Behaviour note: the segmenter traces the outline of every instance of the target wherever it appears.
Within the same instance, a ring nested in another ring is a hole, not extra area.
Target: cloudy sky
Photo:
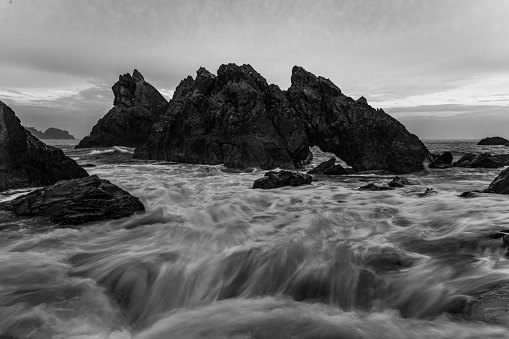
[[[130,73],[136,68],[169,99],[179,82],[202,66],[214,73],[222,63],[250,64],[268,80],[284,89],[289,86],[292,66],[299,65],[314,73],[331,79],[346,94],[355,98],[364,95],[372,106],[383,109],[404,123],[410,131],[425,139],[442,138],[461,138],[474,139],[494,135],[509,137],[509,1],[504,0],[249,0],[126,1],[0,0],[0,99],[12,107],[25,125],[44,129],[51,127],[66,129],[79,138],[88,134],[95,123],[112,107],[113,97],[111,87],[122,73]]]

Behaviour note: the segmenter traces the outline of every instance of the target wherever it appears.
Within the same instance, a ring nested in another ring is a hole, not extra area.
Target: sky
[[[135,68],[169,100],[180,81],[189,75],[194,76],[201,65],[214,73],[224,63],[250,64],[270,82],[284,89],[289,88],[292,66],[298,65],[315,74],[331,79],[345,94],[354,98],[365,96],[372,107],[384,109],[422,139],[475,139],[498,135],[509,139],[509,0],[232,0],[132,1],[102,0],[73,1],[67,0],[0,0],[0,100],[12,107],[24,125],[44,130],[50,127],[65,129],[78,138],[89,134],[93,126],[113,105],[112,85],[118,80],[119,74],[132,73]]]

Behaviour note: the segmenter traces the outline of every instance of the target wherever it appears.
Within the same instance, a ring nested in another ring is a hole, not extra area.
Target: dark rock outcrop
[[[393,187],[383,186],[379,186],[374,183],[369,183],[369,184],[359,187],[358,190],[363,191],[382,191],[391,190],[395,189]]]
[[[467,191],[462,193],[459,197],[466,198],[475,198],[481,196],[481,192],[477,190],[472,190],[474,191]]]
[[[505,145],[509,144],[509,140],[506,139],[502,137],[497,136],[495,137],[488,137],[481,140],[476,144],[478,145]]]
[[[238,168],[259,167],[266,169],[277,167],[298,167],[308,156],[310,146],[317,145],[324,151],[332,152],[356,170],[385,170],[401,173],[423,170],[423,163],[430,159],[429,151],[415,135],[409,133],[402,124],[381,110],[372,109],[364,99],[355,100],[342,94],[339,88],[327,79],[315,76],[299,67],[294,67],[292,73],[292,84],[288,91],[281,91],[278,86],[267,84],[266,80],[249,65],[228,64],[220,67],[216,76],[201,67],[198,71],[196,79],[189,77],[181,82],[166,110],[155,125],[146,143],[135,151],[134,157],[138,158],[193,163],[216,164],[224,163],[228,167]]]
[[[468,153],[460,158],[458,161],[451,164],[456,167],[477,168],[498,168],[503,166],[490,154],[488,153],[477,154],[473,153]]]
[[[135,69],[133,75],[127,74],[119,76],[119,81],[113,85],[112,89],[114,94],[114,106],[93,128],[90,135],[81,140],[75,148],[103,147],[120,146],[133,147],[137,147],[141,145],[146,141],[151,130],[152,125],[163,111],[167,101],[154,87],[144,80],[143,76]]]
[[[443,165],[451,165],[453,161],[453,156],[452,152],[448,151],[446,151],[441,154],[433,157],[434,163],[434,165],[438,166]]]
[[[489,186],[489,187],[482,192],[487,193],[508,194],[509,194],[509,168],[506,168],[499,174]]]
[[[55,128],[51,127],[49,128],[44,132],[40,131],[33,127],[26,127],[27,130],[34,136],[39,139],[75,139],[74,136],[70,135],[68,131],[62,130]]]
[[[436,194],[438,194],[438,192],[432,188],[426,188],[425,192],[422,193],[418,193],[417,196],[420,197],[424,197]]]
[[[264,174],[266,175],[259,179],[255,180],[252,188],[271,189],[278,188],[286,186],[298,186],[307,185],[312,182],[312,176],[298,172],[295,172],[282,170],[280,171],[270,171]]]
[[[335,164],[336,158],[332,158],[328,160],[328,161],[320,163],[320,164],[311,170],[306,173],[309,174],[331,175],[344,175],[349,173],[340,165],[338,164]]]
[[[60,180],[64,180],[85,177],[89,174],[72,159],[64,155],[63,151],[58,148],[46,145],[24,129],[13,111],[6,105],[0,101],[0,190],[27,187],[50,185],[55,183]]]
[[[410,185],[418,185],[419,183],[418,181],[406,178],[407,177],[402,177],[396,176],[392,181],[388,183],[388,186],[391,187],[402,187]]]
[[[38,217],[47,218],[54,223],[61,225],[78,225],[88,222],[106,219],[116,219],[128,216],[140,211],[144,211],[144,206],[138,199],[108,181],[94,175],[84,178],[61,181],[51,186],[47,186],[10,201],[0,203],[0,210],[10,211],[17,217],[25,218]]]

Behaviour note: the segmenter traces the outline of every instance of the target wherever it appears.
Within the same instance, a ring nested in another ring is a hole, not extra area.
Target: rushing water
[[[254,191],[251,184],[265,172],[259,170],[237,173],[215,166],[131,161],[132,149],[120,148],[72,150],[73,142],[49,142],[60,147],[81,164],[96,164],[86,170],[108,180],[139,197],[148,212],[125,219],[91,223],[79,229],[37,230],[37,220],[20,221],[17,229],[0,221],[0,338],[417,338],[509,338],[509,318],[502,312],[494,317],[489,308],[503,310],[505,306],[492,301],[480,306],[474,303],[468,313],[458,314],[453,312],[484,292],[509,284],[509,261],[501,239],[491,239],[489,234],[509,228],[509,201],[507,197],[493,194],[471,199],[459,198],[460,192],[486,188],[502,169],[463,169],[431,170],[406,176],[420,181],[420,185],[379,192],[357,191],[358,187],[370,182],[383,183],[390,181],[394,175],[376,173],[333,177],[316,177],[311,186]],[[431,152],[453,150],[456,159],[467,151],[509,153],[504,146],[477,146],[471,141],[427,141]],[[314,149],[315,159],[309,168],[331,156]],[[28,190],[2,192],[0,200],[11,199]],[[422,196],[427,187],[435,188],[437,194]]]

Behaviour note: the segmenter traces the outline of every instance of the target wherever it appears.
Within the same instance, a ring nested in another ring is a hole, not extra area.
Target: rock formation
[[[419,182],[415,180],[409,179],[405,177],[402,177],[396,176],[392,181],[388,183],[388,186],[391,187],[402,187],[412,185],[419,185]]]
[[[160,117],[146,143],[135,151],[134,158],[151,159],[192,163],[215,164],[223,163],[228,167],[238,168],[259,167],[266,169],[277,167],[297,167],[308,158],[310,146],[317,145],[324,151],[332,152],[356,170],[366,170],[379,169],[402,173],[417,171],[423,169],[423,163],[430,159],[429,152],[421,141],[396,120],[382,111],[373,109],[363,97],[356,101],[342,94],[339,88],[327,79],[315,76],[299,67],[293,67],[292,84],[288,91],[281,91],[277,85],[268,85],[265,79],[249,65],[228,64],[220,67],[216,76],[201,67],[198,71],[196,79],[189,77],[180,83],[164,114]]]
[[[0,101],[0,190],[27,187],[50,185],[62,180],[86,177],[89,174],[72,159],[64,155],[63,151],[55,147],[46,145],[24,129],[13,111],[6,105]]]
[[[114,94],[114,107],[94,126],[90,135],[81,140],[75,148],[102,147],[120,146],[135,147],[139,146],[145,142],[151,130],[152,125],[163,110],[167,102],[166,100],[154,87],[144,80],[143,76],[135,69],[133,75],[127,74],[119,76],[119,81],[113,85],[112,89]]]
[[[307,172],[307,174],[311,174],[332,175],[343,175],[348,174],[347,170],[342,167],[341,165],[337,164],[335,164],[336,158],[332,158],[328,160],[328,161],[320,163],[320,164],[311,170]]]
[[[451,165],[453,161],[453,156],[452,152],[448,151],[446,151],[441,154],[439,154],[433,155],[434,165],[436,166],[447,165]]]
[[[481,140],[476,144],[478,145],[505,145],[509,144],[509,140],[506,139],[502,137],[497,136],[495,137],[488,137]]]
[[[487,153],[478,154],[472,153],[468,153],[460,158],[458,161],[451,164],[456,167],[479,168],[498,168],[504,166],[496,160],[491,154]]]
[[[76,225],[104,219],[116,219],[129,216],[138,211],[144,211],[144,206],[139,200],[110,182],[94,175],[84,178],[61,181],[53,185],[39,189],[10,201],[0,203],[0,210],[6,210],[12,212],[15,216],[24,218],[39,217],[47,218],[52,222],[61,225]]]
[[[252,188],[255,189],[259,188],[264,189],[271,189],[278,188],[286,186],[298,186],[307,185],[312,182],[312,176],[298,172],[295,172],[282,170],[280,171],[270,171],[264,174],[266,175],[259,179],[255,180]]]
[[[71,139],[69,140],[75,139],[74,136],[70,135],[68,131],[62,130],[55,128],[51,127],[49,128],[44,132],[40,131],[33,127],[26,127],[27,130],[34,136],[39,139]]]
[[[501,172],[489,186],[489,187],[482,192],[486,193],[509,194],[509,168],[506,168]]]

